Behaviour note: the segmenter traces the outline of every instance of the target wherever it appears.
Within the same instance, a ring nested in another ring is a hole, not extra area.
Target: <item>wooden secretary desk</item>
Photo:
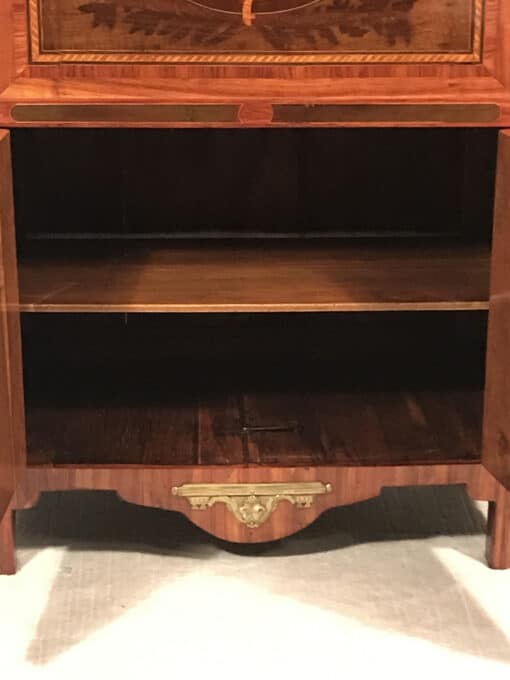
[[[490,501],[488,561],[495,568],[510,567],[510,132],[510,4],[508,0],[51,0],[0,0],[0,364],[0,574],[15,571],[14,511],[34,505],[41,492],[74,489],[114,490],[126,501],[178,511],[211,534],[233,542],[263,542],[284,537],[310,524],[327,509],[373,497],[385,486],[463,484],[473,498]]]

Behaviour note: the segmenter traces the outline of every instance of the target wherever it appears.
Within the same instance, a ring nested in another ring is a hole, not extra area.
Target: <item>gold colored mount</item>
[[[211,507],[217,503],[225,503],[229,509],[240,522],[251,528],[258,528],[269,518],[281,501],[287,501],[299,508],[310,508],[315,496],[331,492],[333,486],[319,482],[303,482],[301,483],[271,483],[249,484],[185,484],[171,489],[173,495],[187,498],[193,510],[204,510]]]

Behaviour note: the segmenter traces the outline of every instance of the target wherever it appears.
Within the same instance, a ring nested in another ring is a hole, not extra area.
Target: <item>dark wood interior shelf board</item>
[[[234,312],[465,310],[483,310],[488,308],[489,288],[489,247],[485,245],[443,244],[377,244],[334,241],[326,243],[269,241],[260,243],[223,242],[219,243],[127,244],[120,255],[119,244],[72,245],[63,250],[54,244],[45,244],[22,257],[20,265],[20,310],[24,312]]]
[[[433,391],[379,392],[270,392],[245,394],[240,400],[229,396],[196,399],[191,395],[181,395],[181,404],[170,401],[151,405],[100,404],[27,406],[28,461],[31,466],[131,466],[204,466],[219,465],[238,466],[365,466],[477,462],[480,458],[482,394],[474,389],[455,392]],[[243,424],[243,417],[251,424],[247,429]]]
[[[121,470],[138,472],[147,471],[172,471],[196,468],[206,473],[207,471],[225,474],[226,470],[231,471],[258,471],[280,469],[288,470],[303,467],[284,464],[238,464],[225,466],[220,464],[195,466],[187,465],[157,464],[151,465],[140,463],[106,463],[102,464],[72,463],[57,463],[45,462],[35,456],[30,456],[27,463],[27,470],[47,471],[50,475],[52,471],[61,472],[78,470],[83,472],[100,473],[101,471],[115,473]],[[402,470],[419,467],[423,470],[433,470],[442,463],[431,460],[423,460],[418,458],[412,462],[393,463],[389,462],[374,463],[366,462],[349,465],[340,463],[333,465],[316,465],[312,468],[319,473],[323,469],[329,469],[333,467],[344,470],[354,469],[381,470]],[[468,466],[475,467],[481,465],[481,457],[471,459],[467,458],[451,459],[447,460],[444,465],[452,468]]]

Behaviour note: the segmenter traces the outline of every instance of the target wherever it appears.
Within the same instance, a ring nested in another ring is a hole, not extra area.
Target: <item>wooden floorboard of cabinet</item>
[[[322,392],[266,392],[228,395],[182,393],[170,395],[160,402],[144,405],[141,392],[133,402],[104,404],[99,394],[95,403],[72,404],[72,396],[59,405],[41,405],[27,408],[28,465],[122,465],[159,466],[236,465],[243,464],[268,466],[367,465],[394,465],[470,462],[480,461],[482,392],[473,390],[452,392],[436,391]]]

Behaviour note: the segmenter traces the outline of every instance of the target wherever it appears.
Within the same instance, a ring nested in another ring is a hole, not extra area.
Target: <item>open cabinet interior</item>
[[[424,0],[363,2],[340,0],[295,4],[244,2],[221,9],[185,2],[185,15],[168,18],[143,1],[143,12],[109,2],[76,6],[68,0],[0,1],[0,102],[0,395],[0,574],[14,571],[14,512],[34,506],[43,492],[110,490],[127,502],[183,513],[197,526],[222,540],[260,544],[301,530],[329,509],[376,497],[384,487],[463,484],[471,498],[490,502],[488,556],[490,565],[510,568],[510,71],[510,0]],[[213,20],[235,8],[231,25],[211,28]],[[173,19],[189,23],[185,38]]]
[[[60,315],[28,315],[24,321],[25,373],[29,462],[35,464],[83,464],[198,465],[202,464],[331,465],[393,464],[474,461],[480,459],[486,313],[406,313],[377,314],[211,315]]]
[[[29,466],[266,465],[270,466],[375,465],[480,461],[492,219],[497,132],[480,129],[280,130],[20,130],[12,133]]]

